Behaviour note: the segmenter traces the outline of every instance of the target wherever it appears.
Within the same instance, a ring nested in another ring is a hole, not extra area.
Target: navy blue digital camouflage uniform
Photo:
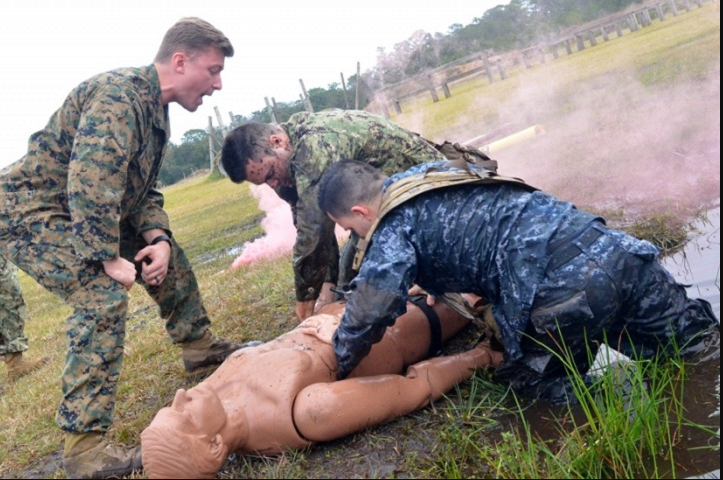
[[[658,262],[658,249],[650,243],[606,227],[603,220],[539,190],[530,194],[518,186],[501,183],[440,188],[409,200],[385,215],[374,234],[356,278],[352,282],[347,307],[333,341],[339,365],[338,378],[345,378],[405,309],[408,289],[415,283],[437,297],[446,292],[472,292],[490,301],[504,343],[505,359],[495,372],[495,380],[511,385],[520,394],[559,403],[574,399],[564,367],[550,351],[561,338],[572,353],[580,373],[589,368],[589,349],[594,353],[605,339],[625,354],[648,357],[660,350],[669,353],[673,342],[682,347],[694,337],[719,324],[707,301],[687,298],[686,290]],[[443,168],[444,161],[415,166],[386,180],[383,190],[394,181],[432,167]]]
[[[147,246],[140,233],[147,230],[161,229],[171,234],[168,218],[163,209],[163,196],[155,187],[170,130],[167,106],[163,105],[158,75],[154,65],[120,69],[93,76],[72,90],[61,107],[53,114],[45,128],[30,137],[27,154],[20,160],[0,171],[0,252],[73,309],[67,321],[68,349],[62,379],[63,398],[57,411],[56,422],[61,429],[72,433],[105,432],[112,422],[117,383],[122,361],[128,303],[128,294],[124,286],[104,273],[101,262],[119,257],[132,261],[137,252]],[[160,286],[148,286],[141,278],[139,264],[137,279],[158,304],[168,333],[175,343],[201,338],[210,324],[191,267],[179,244],[172,238],[172,251],[167,277]]]

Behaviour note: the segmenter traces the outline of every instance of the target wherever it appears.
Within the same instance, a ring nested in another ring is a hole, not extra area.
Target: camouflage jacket
[[[62,106],[53,114],[45,128],[30,136],[27,155],[1,171],[0,234],[5,228],[13,235],[34,242],[48,241],[52,237],[74,248],[77,255],[89,261],[102,261],[119,256],[120,222],[127,221],[137,233],[154,228],[169,230],[168,218],[163,209],[163,195],[154,188],[170,131],[167,106],[163,106],[158,76],[154,65],[139,68],[123,68],[96,75],[80,84],[70,92]]]
[[[334,347],[339,363],[339,378],[344,378],[382,337],[386,328],[394,323],[397,317],[406,311],[407,291],[415,283],[433,295],[440,296],[446,292],[467,292],[479,295],[490,301],[505,345],[506,356],[512,359],[522,357],[519,335],[526,327],[536,289],[549,261],[548,244],[582,229],[598,218],[540,191],[531,193],[513,184],[493,183],[440,188],[414,197],[388,213],[380,222],[373,236],[358,274],[352,282],[346,309],[334,338]],[[450,168],[440,161],[414,167],[387,180],[383,188],[409,175],[426,171],[429,167]]]
[[[297,236],[293,252],[293,261],[297,300],[302,301],[316,298],[323,282],[330,257],[335,250],[334,223],[319,209],[317,201],[318,183],[322,175],[333,162],[345,158],[366,162],[378,168],[388,175],[403,171],[416,164],[445,158],[430,143],[381,116],[362,111],[327,110],[316,113],[297,113],[281,126],[289,135],[294,152],[289,164],[289,171],[295,189],[276,192],[291,205]]]

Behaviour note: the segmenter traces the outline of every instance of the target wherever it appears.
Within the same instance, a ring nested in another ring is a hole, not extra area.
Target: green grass
[[[720,196],[719,84],[720,28],[718,4],[706,3],[680,15],[612,40],[528,69],[509,71],[510,78],[490,85],[482,78],[452,85],[452,98],[435,103],[426,98],[404,104],[404,113],[394,119],[428,138],[465,140],[510,122],[522,126],[544,124],[546,135],[499,154],[501,173],[517,175],[583,208],[603,213],[611,223],[672,250],[684,239],[687,222]],[[342,475],[372,476],[385,470],[368,468],[369,456],[377,451],[380,463],[393,462],[400,476],[418,477],[581,478],[612,477],[663,478],[675,470],[681,427],[689,423],[681,408],[680,385],[685,379],[685,366],[676,363],[635,372],[652,387],[639,398],[640,419],[632,427],[611,397],[601,403],[589,402],[587,412],[560,411],[550,414],[519,402],[511,393],[488,382],[482,373],[450,394],[448,400],[382,427],[277,458],[244,458],[231,461],[224,475],[251,478],[315,478]],[[226,179],[197,177],[163,190],[174,234],[193,264],[216,334],[239,340],[270,339],[295,326],[293,276],[289,255],[232,271],[230,250],[262,234],[259,210],[246,185],[235,185]],[[9,387],[0,398],[0,475],[19,476],[62,448],[62,434],[53,424],[65,354],[64,320],[71,311],[24,274],[20,274],[30,317],[26,331],[31,341],[28,357],[50,356],[50,366]],[[177,388],[192,386],[179,363],[180,349],[170,343],[151,299],[136,285],[131,292],[124,364],[119,384],[115,422],[109,434],[112,440],[137,445],[139,435],[160,408],[170,403]],[[540,438],[531,422],[542,417],[560,424],[553,437]],[[51,471],[44,474],[61,479],[64,473]],[[635,469],[643,457],[647,470]],[[680,96],[691,109],[681,108]]]

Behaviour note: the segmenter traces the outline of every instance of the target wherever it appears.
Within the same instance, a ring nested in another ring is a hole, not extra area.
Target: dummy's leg
[[[311,441],[329,441],[402,416],[424,407],[436,400],[456,385],[471,378],[475,369],[487,366],[496,366],[502,359],[502,353],[490,349],[488,345],[481,344],[473,349],[456,355],[435,358],[410,366],[406,375],[384,375],[354,378],[330,383],[317,383],[305,388],[297,395],[293,410],[295,425],[302,436]]]

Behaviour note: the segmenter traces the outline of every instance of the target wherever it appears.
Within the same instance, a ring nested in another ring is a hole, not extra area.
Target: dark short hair
[[[222,32],[206,21],[196,17],[187,17],[181,19],[172,26],[165,34],[154,61],[159,62],[164,62],[170,59],[175,52],[183,51],[191,55],[205,50],[210,47],[215,47],[226,57],[233,57],[234,49],[230,41]]]
[[[225,137],[221,155],[221,162],[230,179],[235,183],[240,183],[246,180],[246,166],[249,160],[254,161],[259,160],[262,155],[274,155],[268,140],[269,136],[279,131],[280,127],[273,124],[254,122],[248,122],[235,128]]]
[[[366,163],[350,159],[341,159],[331,165],[321,177],[317,199],[319,207],[324,213],[329,214],[337,218],[348,214],[351,210],[352,206],[367,203],[374,199],[380,192],[382,184],[388,177],[378,169]]]

